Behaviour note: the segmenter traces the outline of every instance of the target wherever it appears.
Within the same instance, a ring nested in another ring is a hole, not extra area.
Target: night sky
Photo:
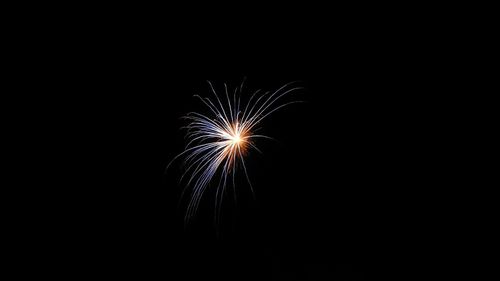
[[[76,133],[84,159],[80,164],[86,168],[72,171],[81,187],[70,194],[75,201],[85,206],[74,221],[79,239],[69,241],[68,253],[83,252],[76,264],[81,272],[105,271],[107,276],[153,276],[169,280],[265,280],[367,280],[393,275],[405,265],[404,257],[422,240],[412,238],[419,230],[411,226],[420,210],[415,208],[424,189],[420,175],[427,172],[421,161],[414,160],[424,154],[426,139],[418,133],[429,100],[419,83],[427,75],[412,66],[423,57],[420,52],[404,47],[411,42],[396,36],[405,30],[387,32],[366,22],[339,22],[326,19],[307,26],[286,21],[272,26],[259,26],[267,33],[256,33],[251,26],[238,30],[236,39],[227,24],[208,28],[201,25],[189,30],[175,29],[175,22],[143,18],[140,25],[125,25],[116,30],[113,24],[80,42],[65,64],[82,66],[64,83],[78,89],[66,111],[80,111],[76,125],[90,133]],[[291,80],[306,88],[288,97],[305,102],[284,108],[262,122],[262,133],[278,141],[258,140],[256,144],[263,154],[252,150],[245,161],[255,192],[255,200],[241,176],[238,180],[236,205],[231,192],[224,197],[221,224],[214,228],[214,189],[209,189],[203,198],[196,217],[187,226],[182,222],[187,200],[181,200],[180,168],[177,162],[165,173],[166,166],[184,147],[184,132],[179,128],[187,124],[179,118],[190,111],[210,112],[192,95],[210,96],[207,79],[221,90],[226,82],[231,89],[239,85],[246,76],[244,91],[248,94],[258,89],[275,90]]]

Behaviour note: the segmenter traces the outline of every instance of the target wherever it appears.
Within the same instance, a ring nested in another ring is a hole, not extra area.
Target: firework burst
[[[243,83],[235,89],[231,98],[226,84],[224,84],[225,95],[219,96],[210,82],[208,82],[214,98],[212,99],[195,95],[212,113],[208,115],[190,111],[184,118],[190,122],[185,128],[187,143],[185,150],[174,158],[170,164],[176,159],[182,156],[184,157],[185,170],[182,176],[181,182],[188,174],[186,187],[192,187],[192,195],[188,205],[185,220],[188,221],[196,212],[203,194],[212,181],[218,181],[215,202],[216,220],[219,216],[222,197],[230,180],[234,190],[236,172],[240,166],[244,173],[253,195],[253,188],[250,182],[244,158],[251,148],[260,152],[253,141],[258,138],[269,138],[269,137],[255,133],[261,121],[278,109],[299,101],[285,102],[281,101],[284,96],[294,91],[301,89],[303,87],[292,87],[294,82],[286,84],[273,92],[266,92],[261,94],[261,89],[254,92],[248,100],[242,102],[242,91]]]

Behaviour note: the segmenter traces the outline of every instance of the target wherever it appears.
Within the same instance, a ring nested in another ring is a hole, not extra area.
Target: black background
[[[397,275],[413,262],[406,258],[425,242],[426,235],[417,226],[426,207],[420,205],[428,187],[422,183],[433,170],[426,159],[429,136],[420,133],[429,121],[433,106],[439,102],[427,86],[435,78],[426,69],[427,45],[407,34],[416,34],[410,25],[399,25],[400,21],[359,16],[340,18],[324,14],[318,17],[254,18],[243,27],[233,27],[228,19],[206,27],[206,17],[189,29],[185,21],[141,14],[123,21],[113,19],[97,27],[83,24],[68,28],[63,45],[57,45],[59,89],[69,94],[62,97],[64,115],[77,117],[63,122],[65,132],[60,144],[69,147],[67,158],[79,160],[78,165],[69,167],[64,191],[55,193],[74,211],[63,215],[62,221],[72,226],[56,236],[64,240],[62,256],[76,273],[112,276],[152,276],[172,280],[220,279],[235,280],[366,280]],[[225,198],[221,224],[218,231],[213,223],[213,193],[208,192],[195,219],[185,227],[183,220],[186,202],[182,201],[179,164],[165,172],[166,166],[184,147],[182,126],[187,124],[179,118],[190,111],[207,112],[193,95],[210,96],[207,79],[221,91],[225,82],[233,89],[245,79],[246,94],[258,89],[274,90],[293,80],[305,88],[290,98],[303,101],[276,112],[262,124],[262,132],[278,141],[258,140],[257,145],[264,153],[253,152],[247,157],[248,169],[255,191],[255,200],[243,180],[238,187],[236,205],[230,192]],[[438,130],[438,124],[424,129]],[[414,275],[412,271],[404,270],[405,274]]]

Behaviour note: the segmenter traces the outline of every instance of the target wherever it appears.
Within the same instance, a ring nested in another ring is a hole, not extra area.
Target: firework
[[[186,222],[195,214],[203,194],[212,181],[218,182],[216,188],[215,209],[217,218],[220,211],[220,205],[227,185],[230,180],[234,190],[235,184],[236,171],[241,167],[251,190],[254,194],[245,163],[244,156],[252,149],[259,151],[254,142],[256,138],[271,138],[266,136],[255,133],[260,122],[278,109],[299,101],[282,102],[282,98],[286,95],[302,88],[292,86],[294,82],[286,84],[273,92],[268,91],[260,95],[261,90],[255,91],[248,100],[242,101],[242,93],[243,83],[235,89],[231,98],[226,84],[224,84],[225,95],[219,96],[211,83],[208,81],[213,98],[203,97],[195,95],[210,111],[210,116],[195,112],[190,112],[184,118],[190,122],[185,128],[187,142],[186,149],[174,158],[170,164],[176,159],[182,156],[184,157],[185,171],[181,178],[181,182],[186,177],[186,187],[192,187],[192,194],[185,217]]]

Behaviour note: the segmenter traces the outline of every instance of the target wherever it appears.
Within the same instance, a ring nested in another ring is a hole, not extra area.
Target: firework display
[[[300,101],[283,102],[283,97],[292,92],[303,88],[298,86],[294,87],[295,82],[288,83],[276,90],[263,93],[259,90],[255,91],[250,98],[245,100],[242,96],[243,83],[229,93],[228,87],[224,83],[224,95],[218,94],[212,83],[208,82],[213,98],[203,97],[195,95],[210,111],[209,115],[196,112],[190,112],[184,118],[190,123],[185,127],[187,144],[185,150],[174,158],[170,164],[178,158],[183,157],[185,169],[180,181],[185,180],[186,188],[191,188],[192,193],[185,217],[186,222],[195,214],[203,194],[211,182],[215,182],[217,188],[215,202],[216,212],[220,212],[222,198],[228,184],[235,186],[235,178],[240,166],[253,193],[253,189],[249,178],[244,156],[252,149],[259,151],[255,144],[255,139],[260,138],[270,138],[270,137],[255,133],[259,124],[270,114],[283,107]]]

